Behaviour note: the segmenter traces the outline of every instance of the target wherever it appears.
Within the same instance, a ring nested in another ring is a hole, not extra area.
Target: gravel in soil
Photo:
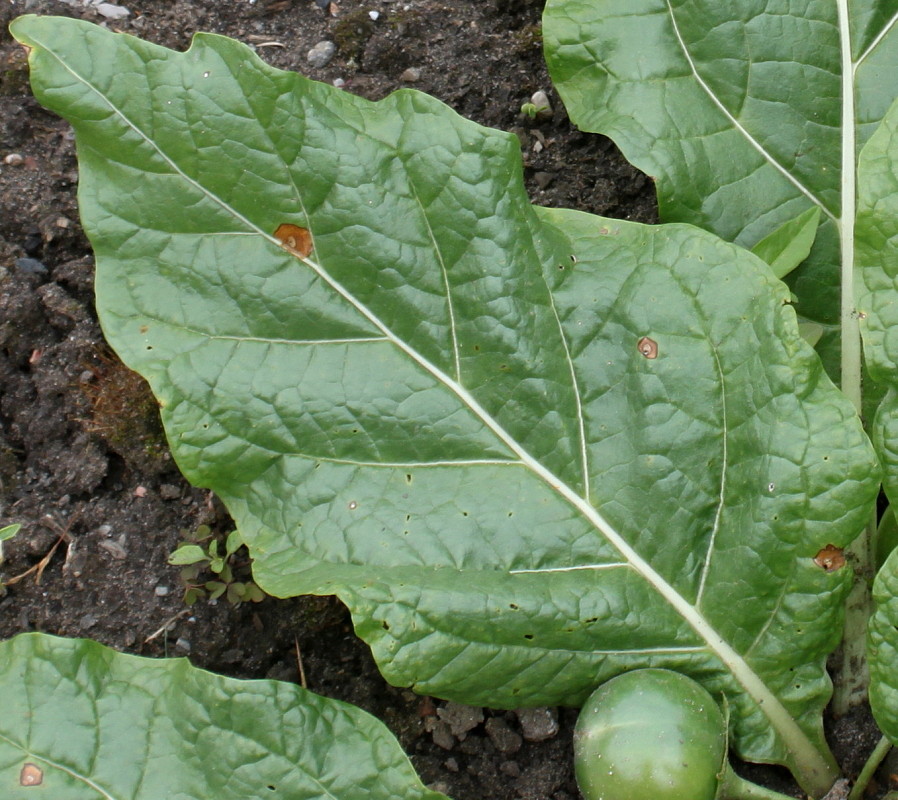
[[[212,31],[249,43],[271,65],[296,71],[374,100],[404,86],[428,92],[476,122],[516,133],[521,143],[527,188],[534,202],[646,222],[657,221],[652,182],[626,163],[608,140],[573,129],[552,89],[542,58],[540,34],[541,0],[340,0],[331,4],[310,0],[122,0],[128,17],[107,16],[77,0],[11,0],[0,8],[0,525],[21,521],[23,530],[5,549],[5,594],[0,600],[0,637],[33,630],[93,638],[118,649],[150,656],[188,656],[197,665],[226,675],[298,680],[300,667],[311,690],[357,704],[384,720],[399,738],[425,782],[459,800],[487,797],[566,800],[578,796],[569,759],[574,710],[546,709],[519,713],[466,708],[386,685],[353,631],[346,610],[333,598],[266,599],[259,603],[198,602],[186,608],[179,569],[167,565],[167,557],[184,535],[204,525],[220,537],[232,529],[226,511],[211,493],[187,485],[172,463],[159,423],[156,405],[144,381],[124,367],[104,343],[92,305],[92,253],[78,222],[76,195],[78,175],[70,126],[42,109],[30,96],[25,55],[6,30],[9,21],[23,12],[81,17],[183,51],[196,31]],[[869,748],[869,720],[847,726],[839,741],[855,756]],[[530,119],[519,110],[538,91],[545,92],[550,108]],[[763,772],[764,781],[782,780],[776,773]]]

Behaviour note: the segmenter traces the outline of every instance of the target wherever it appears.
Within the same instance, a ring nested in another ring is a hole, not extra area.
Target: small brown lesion
[[[277,227],[273,235],[280,243],[283,248],[302,259],[307,258],[311,253],[313,249],[313,243],[310,231],[306,228],[290,223],[283,223]]]
[[[819,551],[813,559],[815,564],[823,569],[827,572],[833,572],[843,567],[846,562],[843,549],[829,544]]]
[[[26,763],[22,768],[19,779],[20,785],[24,787],[31,787],[41,785],[43,781],[43,769],[32,763]]]
[[[648,359],[655,359],[658,355],[658,343],[649,337],[642,337],[637,343],[637,348],[641,355]]]

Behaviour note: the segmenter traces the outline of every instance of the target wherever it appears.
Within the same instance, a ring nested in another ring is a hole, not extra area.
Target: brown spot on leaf
[[[32,763],[26,763],[23,767],[20,773],[20,785],[27,787],[38,786],[42,784],[43,778],[43,771],[36,765]]]
[[[648,337],[642,337],[637,343],[637,349],[646,359],[653,359],[657,358],[658,352],[658,345],[654,340]]]
[[[312,253],[313,245],[311,234],[308,229],[289,223],[283,223],[275,230],[274,235],[285,249],[301,258],[306,258]]]
[[[832,572],[844,566],[846,562],[842,549],[830,544],[820,550],[814,558],[814,563],[828,572]]]

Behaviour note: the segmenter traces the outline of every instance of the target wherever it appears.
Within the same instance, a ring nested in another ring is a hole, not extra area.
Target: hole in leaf
[[[534,639],[534,635],[532,634],[526,634],[525,633],[524,638],[529,641]]]

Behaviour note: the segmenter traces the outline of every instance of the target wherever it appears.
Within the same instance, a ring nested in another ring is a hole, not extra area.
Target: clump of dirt
[[[341,0],[332,4],[308,0],[120,0],[132,13],[126,20],[105,20],[96,10],[60,0],[12,0],[0,9],[0,525],[21,521],[24,529],[6,548],[2,575],[9,587],[0,601],[0,637],[31,630],[93,638],[119,649],[151,656],[188,655],[196,665],[228,675],[298,680],[301,670],[311,690],[360,705],[388,723],[427,783],[459,800],[577,798],[570,759],[573,710],[545,710],[554,722],[540,732],[523,713],[458,709],[385,684],[367,649],[355,636],[344,607],[331,598],[267,599],[260,603],[200,602],[185,608],[178,569],[166,563],[183,530],[206,525],[219,536],[232,529],[227,513],[212,495],[185,482],[169,455],[149,388],[106,349],[93,308],[91,249],[77,221],[77,165],[69,125],[42,109],[29,94],[25,56],[6,31],[9,20],[22,13],[75,15],[183,51],[196,30],[225,34],[254,46],[272,66],[295,70],[374,100],[408,85],[430,93],[477,122],[516,133],[521,142],[526,184],[534,202],[646,222],[656,221],[653,183],[625,162],[607,139],[578,132],[569,123],[549,81],[540,50],[541,0]],[[537,89],[547,92],[553,112],[532,120],[520,111]],[[323,40],[336,43],[334,56],[315,67],[307,53]]]

